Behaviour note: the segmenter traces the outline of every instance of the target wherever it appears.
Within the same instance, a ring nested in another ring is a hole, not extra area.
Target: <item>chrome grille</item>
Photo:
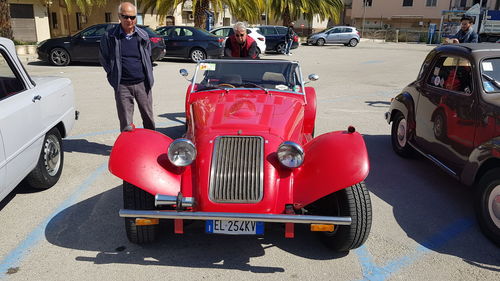
[[[256,136],[223,136],[216,138],[212,160],[211,170],[210,193],[210,199],[215,202],[222,203],[254,203],[258,202],[262,199],[263,195],[263,138]]]

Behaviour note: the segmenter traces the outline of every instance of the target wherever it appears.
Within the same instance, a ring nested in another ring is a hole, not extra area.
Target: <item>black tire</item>
[[[125,181],[123,183],[123,200],[125,209],[140,210],[155,210],[154,196],[139,188]],[[130,242],[137,244],[142,244],[151,243],[157,240],[159,231],[159,225],[136,226],[135,222],[135,218],[124,218],[127,236]]]
[[[500,205],[497,198],[500,196],[500,168],[494,168],[485,173],[481,178],[476,186],[475,203],[476,215],[481,229],[486,236],[494,243],[498,246],[500,246]]]
[[[348,46],[351,47],[356,47],[358,43],[358,41],[354,38],[353,38],[349,41]]]
[[[33,171],[30,172],[26,179],[27,184],[32,187],[38,189],[48,189],[57,183],[61,175],[64,161],[64,156],[61,135],[57,128],[53,128],[45,134],[41,152],[36,166]]]
[[[330,248],[336,251],[343,252],[360,247],[367,239],[370,232],[372,221],[372,207],[369,193],[363,181],[350,187],[340,190],[321,199],[315,202],[312,213],[316,215],[333,216],[349,216],[353,219],[351,225],[343,225],[335,226],[334,232],[319,232],[321,240]]]
[[[191,50],[189,56],[191,60],[191,61],[196,63],[200,61],[205,60],[207,57],[206,53],[203,49],[199,48],[195,48]]]
[[[277,53],[281,54],[285,54],[286,50],[286,43],[284,42],[282,42],[278,44],[275,49]]]
[[[412,156],[415,150],[409,145],[408,140],[408,125],[406,120],[404,116],[401,112],[397,112],[393,120],[391,131],[391,141],[393,150],[399,155],[406,158]]]
[[[71,61],[70,55],[69,55],[68,51],[63,48],[53,48],[49,53],[49,60],[52,65],[59,66],[67,66]]]
[[[316,42],[317,47],[318,46],[322,46],[326,43],[324,39],[323,38],[319,38]]]
[[[446,117],[443,110],[438,110],[440,111],[437,111],[435,116],[434,119],[433,128],[434,136],[439,140],[443,141],[447,139],[447,132]]]

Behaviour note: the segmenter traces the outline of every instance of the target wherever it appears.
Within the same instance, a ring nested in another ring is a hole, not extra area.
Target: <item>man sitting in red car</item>
[[[247,35],[247,28],[243,22],[238,22],[233,26],[234,34],[228,37],[225,44],[224,55],[226,57],[233,57],[250,58],[254,59],[258,58],[257,44],[252,38]]]

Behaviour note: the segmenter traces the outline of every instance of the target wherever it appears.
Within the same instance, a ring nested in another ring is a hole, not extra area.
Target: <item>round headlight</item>
[[[299,144],[289,141],[284,141],[279,147],[277,152],[278,158],[281,164],[289,168],[296,168],[301,166],[304,160],[304,152],[302,148]]]
[[[168,157],[171,163],[176,166],[182,167],[190,165],[194,161],[196,157],[196,149],[194,145],[190,140],[181,138],[182,139],[177,139],[171,143],[168,149]]]

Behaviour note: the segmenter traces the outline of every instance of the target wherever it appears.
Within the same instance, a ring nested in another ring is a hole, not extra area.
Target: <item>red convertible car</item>
[[[200,220],[205,222],[205,232],[216,234],[237,234],[256,235],[263,234],[267,223],[280,223],[285,225],[285,237],[294,237],[294,224],[308,224],[311,231],[317,231],[328,246],[337,251],[346,251],[361,246],[367,239],[371,226],[371,205],[369,193],[364,183],[369,170],[368,156],[363,138],[353,127],[313,137],[316,111],[316,94],[314,88],[304,86],[311,81],[303,81],[298,62],[275,60],[207,60],[197,64],[196,71],[187,90],[185,110],[187,131],[184,137],[174,140],[158,132],[133,127],[119,136],[114,145],[109,162],[109,170],[123,181],[124,209],[120,210],[120,216],[125,218],[126,233],[131,242],[140,244],[154,241],[158,237],[159,219],[173,220],[175,233],[183,233],[184,220]],[[318,80],[318,75],[310,75],[308,80]],[[183,76],[189,76],[186,70],[180,70]]]

